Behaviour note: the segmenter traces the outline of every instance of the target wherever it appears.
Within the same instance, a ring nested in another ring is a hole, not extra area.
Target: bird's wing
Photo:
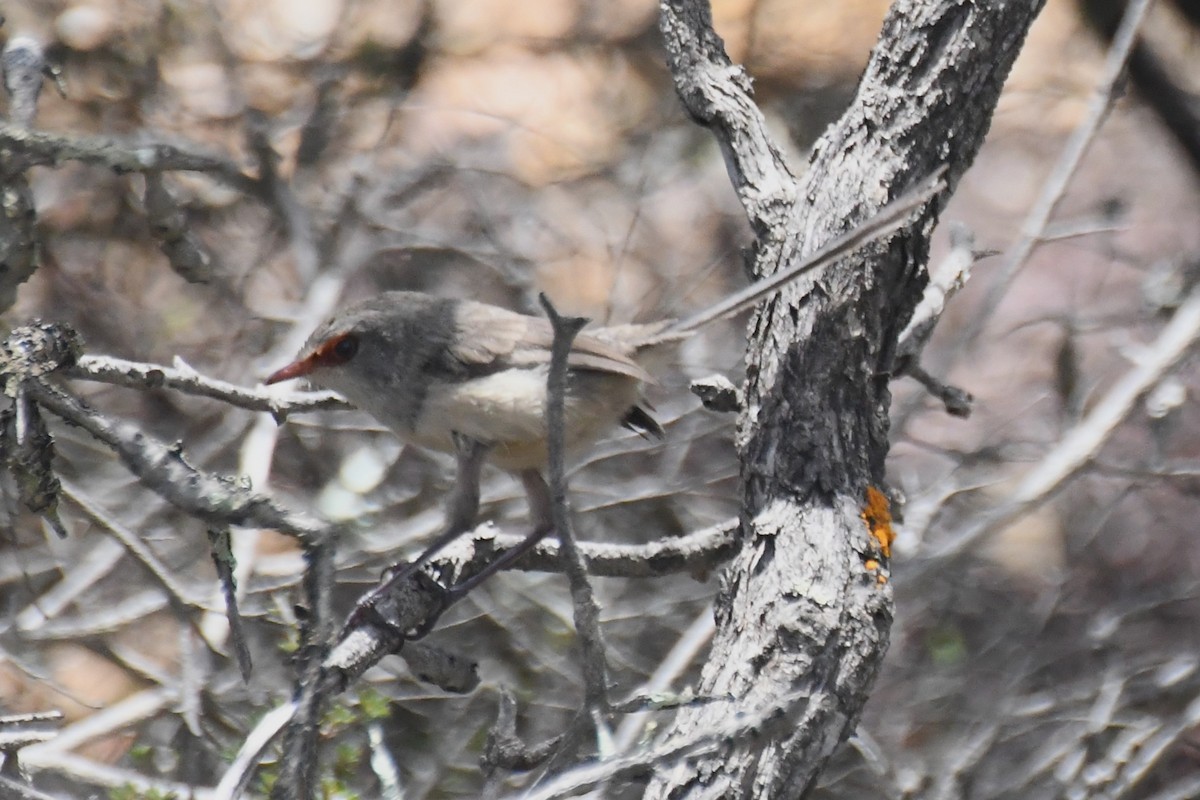
[[[506,366],[537,366],[549,363],[554,330],[548,320],[509,311],[485,304],[467,301],[459,305],[456,316],[459,335],[452,349],[454,356],[466,364]],[[568,363],[570,368],[623,375],[652,384],[654,379],[617,345],[582,332],[574,340]]]

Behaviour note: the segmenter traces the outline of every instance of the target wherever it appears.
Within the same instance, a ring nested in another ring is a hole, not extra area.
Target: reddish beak
[[[270,385],[287,380],[305,376],[311,373],[315,365],[313,356],[309,356],[298,360],[280,369],[269,376],[263,383]]]

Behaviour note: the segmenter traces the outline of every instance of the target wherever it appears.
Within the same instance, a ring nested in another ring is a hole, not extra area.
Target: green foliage
[[[146,791],[142,791],[129,783],[110,789],[108,793],[109,800],[181,800],[176,793],[152,788]]]
[[[365,717],[370,720],[379,720],[387,718],[391,712],[391,700],[387,697],[372,687],[366,687],[358,692],[358,703]]]

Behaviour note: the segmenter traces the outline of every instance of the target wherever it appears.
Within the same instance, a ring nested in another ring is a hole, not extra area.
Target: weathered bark
[[[766,303],[751,322],[744,409],[739,432],[743,493],[743,547],[727,571],[716,606],[718,630],[699,687],[700,694],[724,700],[691,707],[678,715],[667,741],[682,741],[720,732],[727,736],[716,753],[659,770],[646,797],[798,797],[812,785],[830,754],[853,732],[887,647],[893,607],[884,558],[863,517],[867,487],[882,487],[888,443],[889,377],[897,339],[926,285],[925,262],[939,204],[935,200],[912,227],[830,269],[803,278]],[[757,236],[754,269],[761,274],[784,268],[905,190],[914,180],[945,164],[950,190],[973,160],[987,131],[1000,89],[1042,1],[900,0],[894,3],[851,107],[816,145],[805,177],[796,183],[763,129],[743,72],[728,63],[704,3],[665,0],[663,34],[681,98],[696,120],[712,128],[725,150],[730,174]],[[738,725],[745,718],[761,720],[756,726]]]

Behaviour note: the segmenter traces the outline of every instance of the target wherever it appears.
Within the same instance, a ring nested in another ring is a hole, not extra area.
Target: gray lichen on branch
[[[0,347],[0,385],[12,404],[0,410],[0,462],[13,477],[20,501],[31,511],[41,515],[60,537],[68,535],[57,512],[61,484],[53,471],[54,442],[37,405],[31,401],[27,389],[28,383],[76,363],[82,351],[82,340],[70,326],[35,322],[12,331]]]
[[[36,217],[33,195],[24,173],[29,163],[10,148],[0,147],[0,312],[15,303],[17,287],[35,273],[39,262],[39,246],[35,229]],[[8,42],[0,58],[5,89],[9,98],[9,123],[3,125],[17,132],[28,129],[33,123],[46,65],[43,49],[38,41],[26,36],[14,36]]]

